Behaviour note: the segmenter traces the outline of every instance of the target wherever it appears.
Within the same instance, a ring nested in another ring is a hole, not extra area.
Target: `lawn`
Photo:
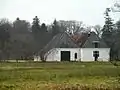
[[[119,66],[117,67],[110,63],[106,62],[91,62],[87,63],[79,62],[54,62],[48,63],[28,62],[25,62],[21,63],[0,63],[0,90],[120,90],[120,75],[120,68]]]

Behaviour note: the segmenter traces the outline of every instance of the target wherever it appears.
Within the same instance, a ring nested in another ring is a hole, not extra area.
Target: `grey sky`
[[[82,21],[86,24],[90,25],[94,25],[98,24],[103,25],[104,23],[104,16],[103,14],[105,10],[105,8],[110,7],[113,3],[114,0],[0,0],[0,18],[4,18],[5,17],[12,21],[16,19],[16,17],[20,17],[20,19],[24,19],[29,21],[31,22],[33,18],[33,17],[37,15],[40,18],[41,22],[50,23],[56,18],[58,20],[75,20]],[[114,14],[114,16],[112,13],[112,17],[118,19],[119,19],[118,15]]]

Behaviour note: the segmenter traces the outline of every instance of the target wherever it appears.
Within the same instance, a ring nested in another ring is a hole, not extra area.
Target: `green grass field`
[[[70,62],[52,63],[54,62],[48,63],[37,63],[29,62],[25,63],[0,63],[0,90],[120,90],[120,81],[119,83],[120,77],[120,67],[117,67],[107,62],[94,62],[90,63],[74,62]]]

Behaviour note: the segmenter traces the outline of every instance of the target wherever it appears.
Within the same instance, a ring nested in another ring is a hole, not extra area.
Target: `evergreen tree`
[[[52,36],[54,36],[60,32],[60,31],[59,28],[60,30],[57,20],[56,22],[56,18],[53,23],[52,30]]]
[[[114,49],[115,39],[113,37],[114,33],[113,35],[114,31],[114,27],[113,29],[114,24],[113,24],[112,20],[109,15],[109,12],[111,12],[110,8],[106,8],[105,15],[105,25],[104,25],[102,30],[103,34],[102,32],[102,38],[106,43],[110,49],[110,59],[112,59],[114,55]]]
[[[102,37],[109,47],[113,46],[112,45],[112,41],[113,43],[112,39],[113,29],[113,23],[111,17],[110,19],[109,12],[111,11],[110,8],[107,8],[105,14],[105,25],[103,27],[102,32],[103,30]]]
[[[34,34],[39,32],[40,30],[40,21],[38,17],[36,15],[34,19],[33,17],[32,29],[32,31]]]
[[[41,28],[41,33],[43,33],[47,32],[47,27],[45,23],[42,23]]]

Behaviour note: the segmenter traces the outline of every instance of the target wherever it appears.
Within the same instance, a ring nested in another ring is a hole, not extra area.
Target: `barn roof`
[[[104,39],[99,38],[97,34],[95,32],[91,32],[90,35],[82,47],[83,48],[94,48],[93,42],[99,41],[99,45],[100,43],[99,48],[108,48],[108,47],[104,41],[102,40]]]
[[[76,34],[71,36],[71,37],[78,46],[79,44],[79,47],[83,47],[82,46],[86,41],[88,38],[88,33],[79,33],[81,34]]]
[[[52,40],[40,51],[43,51],[44,53],[50,50],[50,49],[57,48],[78,48],[80,47],[76,44],[75,43],[71,38],[65,31],[64,33],[60,33],[54,36]]]

